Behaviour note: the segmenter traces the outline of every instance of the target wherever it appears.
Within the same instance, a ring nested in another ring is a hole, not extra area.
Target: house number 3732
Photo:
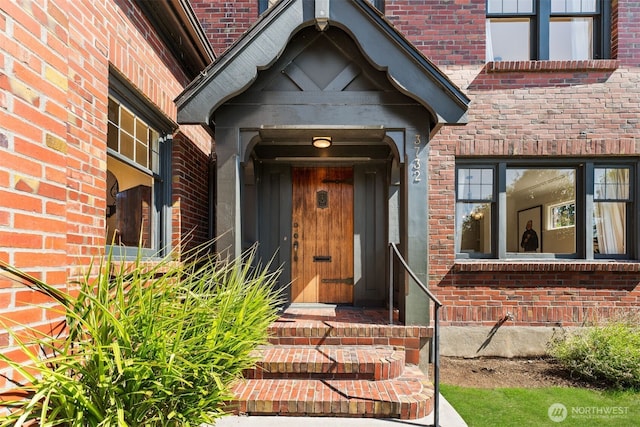
[[[418,183],[422,180],[421,176],[422,172],[421,167],[421,161],[419,157],[419,153],[421,145],[421,140],[420,135],[416,134],[414,142],[415,156],[411,163],[411,174],[414,183]]]

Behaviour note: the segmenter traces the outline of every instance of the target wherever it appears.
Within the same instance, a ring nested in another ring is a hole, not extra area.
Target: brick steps
[[[229,405],[238,413],[250,415],[320,416],[361,417],[388,417],[406,419],[415,419],[425,417],[432,409],[433,388],[426,377],[416,366],[407,366],[401,376],[395,379],[378,381],[358,380],[339,380],[259,379],[243,380],[233,388],[237,399]]]
[[[288,322],[283,318],[271,325],[269,332],[271,337],[269,342],[275,345],[292,345],[315,346],[340,345],[377,346],[381,345],[394,346],[401,346],[405,348],[406,356],[406,363],[418,364],[421,341],[431,337],[433,332],[432,328],[424,326],[412,326],[354,323],[342,321],[320,321],[316,319],[304,319],[293,322]]]
[[[267,379],[271,378],[288,379],[359,379],[376,381],[397,378],[402,373],[405,362],[404,348],[396,348],[388,346],[273,346],[261,347],[252,354],[260,359],[255,368],[244,373],[246,379]]]
[[[233,391],[235,398],[228,403],[227,409],[237,414],[257,416],[263,415],[349,417],[365,417],[415,419],[425,417],[432,409],[433,386],[424,373],[416,366],[419,362],[420,350],[432,333],[432,329],[424,326],[388,325],[388,312],[384,310],[341,308],[290,308],[270,328],[270,344],[257,349],[254,355],[258,360],[256,367],[245,373],[245,378],[234,385]]]

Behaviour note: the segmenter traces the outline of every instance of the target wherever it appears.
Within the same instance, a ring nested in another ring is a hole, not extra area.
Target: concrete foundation
[[[552,327],[537,327],[517,326],[495,327],[471,326],[443,326],[440,330],[440,355],[446,356],[472,358],[477,357],[539,357],[547,354],[547,346],[550,340],[554,335],[562,332],[564,328]]]

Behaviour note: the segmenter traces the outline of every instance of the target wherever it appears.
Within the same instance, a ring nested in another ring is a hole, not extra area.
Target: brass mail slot
[[[331,262],[331,256],[314,256],[313,259],[314,262]]]
[[[354,284],[354,280],[352,276],[347,278],[340,278],[322,279],[321,283],[336,283],[352,285]]]

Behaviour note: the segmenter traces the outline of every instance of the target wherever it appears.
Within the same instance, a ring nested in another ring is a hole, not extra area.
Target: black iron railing
[[[404,258],[399,251],[395,243],[389,243],[389,297],[389,323],[393,325],[393,309],[394,279],[395,275],[394,270],[394,257],[398,259],[405,270],[409,275],[429,298],[434,303],[432,353],[434,392],[434,426],[439,427],[439,400],[440,395],[439,390],[439,328],[438,324],[439,314],[439,310],[442,304],[437,298],[421,281],[411,269]]]

